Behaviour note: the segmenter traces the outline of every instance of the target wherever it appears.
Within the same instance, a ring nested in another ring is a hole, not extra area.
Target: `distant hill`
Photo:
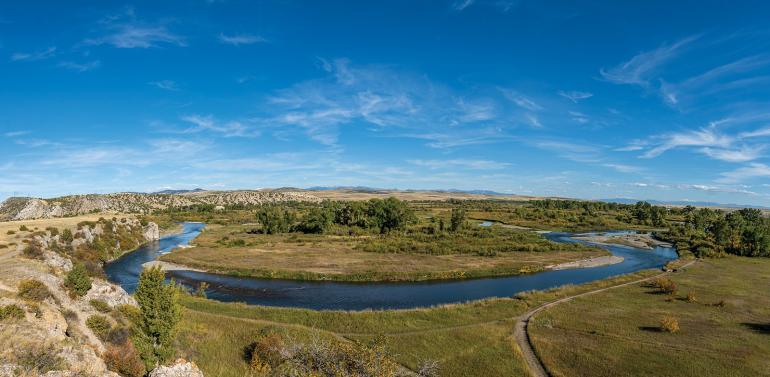
[[[770,209],[770,207],[744,204],[744,205],[739,204],[710,202],[704,201],[684,201],[686,200],[675,201],[645,200],[625,198],[612,198],[608,199],[598,199],[598,201],[625,204],[634,204],[640,201],[645,201],[651,204],[656,205],[688,206],[701,207],[710,207],[733,208],[747,208]]]
[[[201,188],[194,188],[196,189],[186,190],[182,189],[178,190],[169,189],[160,191],[153,192],[150,194],[173,194],[194,193],[208,191]]]

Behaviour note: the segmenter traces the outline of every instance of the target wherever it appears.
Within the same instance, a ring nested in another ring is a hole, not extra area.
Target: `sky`
[[[590,199],[615,198],[706,201],[769,206],[770,198],[770,3],[762,1],[535,1],[525,0],[291,1],[186,0],[157,2],[33,1],[0,3],[0,200],[16,195],[46,197],[72,194],[202,188],[224,190],[276,187],[351,186],[409,189],[482,189],[514,194],[560,196]]]

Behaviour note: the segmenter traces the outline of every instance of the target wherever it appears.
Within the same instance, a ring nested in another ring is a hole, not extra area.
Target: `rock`
[[[110,307],[114,307],[122,305],[126,305],[137,306],[137,303],[134,298],[127,293],[121,286],[114,285],[100,279],[94,279],[92,282],[92,287],[84,297],[83,301],[87,303],[94,299],[105,301]]]
[[[44,254],[44,259],[46,264],[52,268],[66,272],[68,272],[72,269],[73,265],[71,260],[64,257],[54,252],[45,249]]]
[[[147,241],[154,241],[159,240],[160,236],[159,228],[157,224],[153,222],[149,222],[145,227],[143,231],[144,236]]]
[[[159,366],[150,372],[149,377],[203,377],[204,375],[196,365],[183,359],[177,359],[173,366]]]

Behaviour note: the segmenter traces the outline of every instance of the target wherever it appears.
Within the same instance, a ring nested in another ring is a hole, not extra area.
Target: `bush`
[[[667,278],[660,277],[651,281],[650,286],[657,289],[659,293],[671,295],[675,294],[677,290],[677,286],[671,279]]]
[[[12,230],[9,230],[5,233],[8,235],[14,235],[16,232]]]
[[[71,230],[67,228],[65,228],[62,232],[60,238],[60,240],[66,242],[66,243],[70,243],[72,242],[74,238]]]
[[[21,366],[23,370],[31,375],[35,373],[34,375],[44,374],[50,371],[64,368],[64,362],[51,347],[48,347],[41,344],[36,344],[30,346],[18,347],[14,349],[14,356],[17,364]]]
[[[1,306],[0,309],[0,321],[8,319],[10,320],[23,319],[25,316],[25,312],[22,308],[15,304],[9,304],[11,305]]]
[[[660,326],[661,330],[667,332],[671,333],[675,333],[679,331],[679,324],[677,319],[671,316],[666,316],[662,318],[660,322]]]
[[[694,303],[697,302],[697,299],[694,293],[695,292],[689,291],[686,298],[686,301],[690,303]]]
[[[38,280],[32,279],[27,279],[21,281],[18,286],[18,296],[21,298],[34,301],[42,301],[52,296],[52,294],[45,284]]]
[[[68,274],[65,280],[65,285],[72,292],[78,296],[82,296],[86,294],[91,287],[91,280],[84,265],[77,263]]]
[[[181,319],[181,306],[178,302],[180,290],[173,284],[165,284],[165,273],[158,267],[142,270],[135,294],[136,299],[140,307],[141,314],[137,324],[140,331],[134,334],[134,343],[148,369],[157,363],[163,363],[174,354],[173,344],[176,334],[178,324]]]
[[[93,299],[89,301],[90,305],[96,310],[102,313],[107,313],[111,312],[111,308],[105,301],[97,299]]]
[[[261,337],[255,342],[252,345],[250,366],[254,369],[263,371],[278,367],[282,361],[281,351],[285,348],[283,338],[278,334],[274,333],[270,333]]]
[[[26,225],[22,225],[19,227],[19,231],[29,231],[28,227]]]
[[[106,316],[102,315],[92,315],[86,320],[86,324],[88,328],[92,330],[96,336],[103,340],[107,339],[112,326],[109,320]]]
[[[24,248],[23,253],[26,257],[34,259],[38,259],[42,260],[44,257],[43,248],[36,242],[29,242],[27,246]]]
[[[146,370],[144,364],[138,354],[136,349],[130,341],[126,341],[119,345],[113,345],[108,347],[103,357],[109,370],[116,372],[127,377],[140,377],[144,376]]]

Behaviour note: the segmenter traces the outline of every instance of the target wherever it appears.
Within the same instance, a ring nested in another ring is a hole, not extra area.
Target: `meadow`
[[[647,285],[635,285],[604,292],[564,303],[538,314],[530,324],[530,333],[536,351],[550,373],[555,376],[615,376],[624,375],[695,376],[747,376],[770,375],[770,289],[770,258],[730,257],[700,260],[683,272],[671,275],[669,279],[675,283],[675,294],[662,294]],[[671,333],[662,327],[661,321],[665,316],[678,321],[678,331]]]

